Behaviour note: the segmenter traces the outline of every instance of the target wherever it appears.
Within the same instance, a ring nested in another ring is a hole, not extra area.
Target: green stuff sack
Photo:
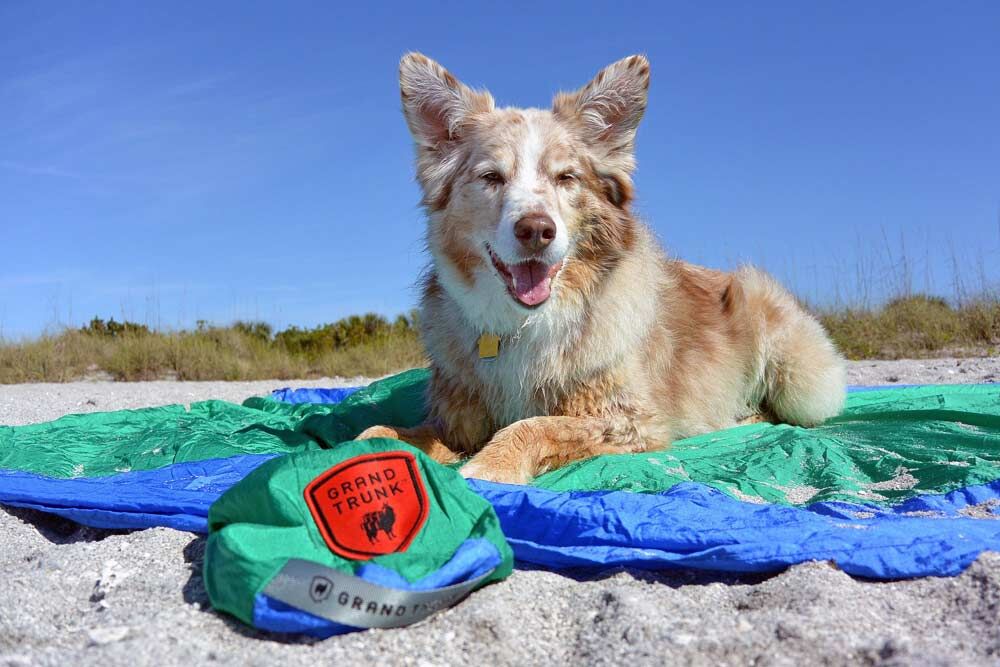
[[[469,489],[459,473],[436,463],[416,449],[394,440],[375,439],[341,444],[330,450],[305,452],[278,457],[260,466],[216,501],[209,511],[209,532],[204,575],[212,606],[264,631],[303,633],[323,637],[367,628],[406,626],[455,603],[474,589],[509,576],[514,557],[502,533],[492,505]]]

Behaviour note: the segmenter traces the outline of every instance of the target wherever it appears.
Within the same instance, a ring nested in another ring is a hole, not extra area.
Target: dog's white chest
[[[553,361],[557,355],[555,349],[526,337],[516,338],[504,337],[499,340],[495,355],[478,357],[475,366],[477,378],[484,389],[487,410],[501,427],[529,417],[542,415],[545,408],[540,388],[553,374]],[[493,345],[487,341],[485,348],[490,351]]]

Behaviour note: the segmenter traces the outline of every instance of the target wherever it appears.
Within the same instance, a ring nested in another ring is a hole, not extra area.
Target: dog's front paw
[[[488,459],[493,458],[478,454],[458,470],[463,477],[495,482],[511,484],[527,484],[532,478],[528,471],[524,469],[524,465],[506,465],[500,461]]]
[[[398,431],[392,427],[380,426],[372,426],[365,430],[354,439],[357,440],[362,440],[378,438],[400,439]]]

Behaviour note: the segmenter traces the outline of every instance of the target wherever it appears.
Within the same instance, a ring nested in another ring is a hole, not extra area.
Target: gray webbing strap
[[[406,626],[426,618],[437,611],[454,605],[491,574],[492,570],[468,582],[426,591],[407,591],[380,586],[343,572],[314,562],[298,559],[290,559],[278,574],[274,576],[263,591],[265,595],[307,612],[342,624],[363,628],[389,628]]]

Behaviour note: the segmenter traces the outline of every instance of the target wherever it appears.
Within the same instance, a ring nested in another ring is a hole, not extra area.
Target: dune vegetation
[[[416,311],[390,320],[378,314],[355,315],[311,329],[294,327],[275,332],[268,323],[239,321],[223,327],[200,321],[194,330],[158,331],[140,323],[95,318],[83,328],[64,328],[28,341],[0,341],[0,383],[39,382],[64,382],[89,377],[105,377],[127,381],[161,379],[218,380],[287,379],[332,376],[380,376],[428,363],[419,339]],[[814,310],[842,352],[850,359],[889,359],[943,356],[979,356],[1000,354],[1000,300],[993,298],[968,299],[957,306],[940,297],[919,294],[891,300],[879,308],[841,308],[834,310]]]
[[[403,369],[427,364],[416,332],[416,314],[402,315],[391,322],[376,314],[350,317],[311,329],[290,328],[276,333],[266,322],[236,322],[228,326],[214,326],[201,321],[194,330],[156,331],[142,324],[95,318],[85,328],[69,328],[28,341],[0,343],[0,383],[71,381],[87,377],[107,377],[127,381],[162,379],[195,380],[230,380],[283,379],[334,376],[380,376]]]
[[[843,354],[851,359],[885,359],[920,358],[938,356],[994,356],[1000,348],[1000,300],[985,297],[966,301],[955,307],[943,298],[918,294],[912,296],[897,298],[876,309],[843,309],[818,313],[819,318]]]

